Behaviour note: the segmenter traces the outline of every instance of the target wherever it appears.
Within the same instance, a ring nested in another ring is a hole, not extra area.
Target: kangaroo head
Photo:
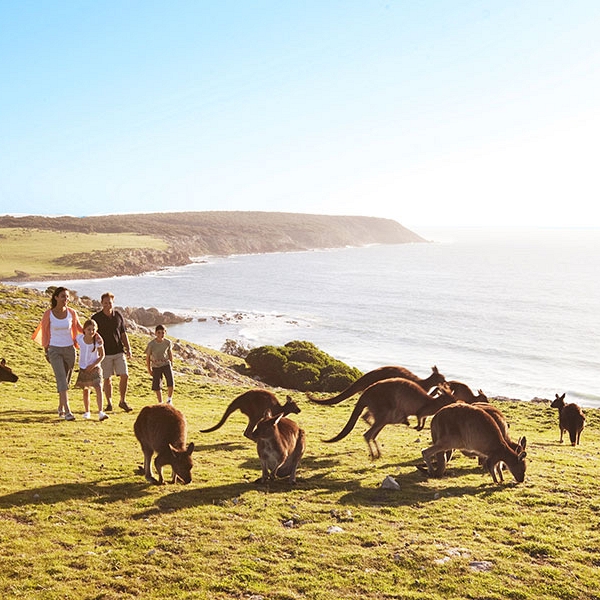
[[[171,465],[175,476],[185,484],[190,483],[192,479],[191,472],[193,465],[192,454],[194,450],[194,443],[189,443],[186,449],[178,449],[171,445],[169,446],[171,454]]]

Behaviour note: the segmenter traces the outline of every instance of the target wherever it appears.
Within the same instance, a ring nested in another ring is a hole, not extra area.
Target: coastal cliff
[[[138,274],[150,270],[188,264],[192,258],[205,255],[220,255],[283,252],[377,244],[395,244],[425,242],[423,238],[393,220],[373,217],[316,215],[288,213],[210,211],[202,212],[157,213],[95,216],[84,217],[0,216],[0,228],[22,228],[62,232],[152,235],[164,239],[168,246],[168,250],[145,248],[117,249],[108,247],[98,248],[92,252],[63,255],[55,261],[63,267],[71,267],[79,278],[83,268],[98,277]],[[27,273],[17,273],[13,280],[27,280]]]

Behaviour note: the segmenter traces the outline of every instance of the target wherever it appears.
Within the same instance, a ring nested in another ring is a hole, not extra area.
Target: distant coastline
[[[216,256],[297,251],[383,244],[421,243],[428,241],[391,219],[357,216],[340,216],[287,213],[211,211],[207,212],[161,213],[98,216],[90,217],[0,216],[0,228],[15,228],[56,232],[57,236],[66,232],[82,235],[107,234],[113,235],[134,234],[140,236],[140,246],[133,248],[100,247],[88,252],[68,253],[56,258],[54,262],[62,268],[60,278],[65,280],[113,277],[123,275],[136,275],[169,267],[183,266],[194,262],[193,257],[212,255]],[[57,279],[57,273],[29,273],[25,270],[15,270],[15,276],[3,277],[5,281],[19,282],[51,280]],[[164,250],[143,246],[143,236],[149,235],[162,238],[168,247]]]

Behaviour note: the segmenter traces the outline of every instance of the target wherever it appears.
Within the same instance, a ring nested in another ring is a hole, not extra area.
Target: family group
[[[54,373],[59,397],[58,416],[68,421],[76,420],[69,406],[69,387],[79,348],[79,369],[75,387],[83,390],[84,419],[91,419],[90,404],[91,389],[95,391],[98,410],[98,420],[103,421],[109,418],[107,412],[113,411],[112,396],[112,375],[119,377],[119,407],[127,412],[133,411],[126,399],[129,375],[127,361],[132,355],[124,318],[114,307],[114,294],[107,292],[101,298],[102,309],[82,324],[76,311],[69,306],[69,290],[64,287],[57,287],[52,293],[51,308],[46,311],[31,338],[44,348],[46,360],[50,363]],[[152,388],[156,393],[158,401],[162,402],[161,380],[165,378],[168,394],[167,403],[171,404],[174,387],[172,364],[172,342],[165,338],[166,330],[163,325],[157,325],[154,338],[149,342],[145,350],[147,370],[152,377]],[[103,404],[103,391],[106,398],[105,408]]]

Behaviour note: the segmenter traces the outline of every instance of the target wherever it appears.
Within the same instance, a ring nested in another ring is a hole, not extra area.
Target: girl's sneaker
[[[85,419],[89,419],[91,418],[91,414],[90,412],[87,412],[83,413],[82,417]]]
[[[66,421],[73,421],[75,420],[75,416],[70,412],[64,415],[66,416],[64,417]]]
[[[103,421],[109,418],[109,417],[105,412],[101,411],[100,410],[98,417],[99,421]]]

